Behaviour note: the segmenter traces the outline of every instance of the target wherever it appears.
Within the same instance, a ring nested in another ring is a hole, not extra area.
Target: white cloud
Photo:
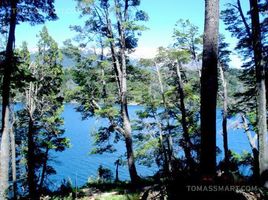
[[[155,57],[155,56],[157,53],[157,48],[145,47],[138,47],[134,50],[136,51],[132,53],[131,52],[130,57],[134,59],[147,58],[151,58]]]
[[[241,68],[241,67],[243,64],[243,62],[241,58],[237,55],[234,54],[230,56],[231,62],[230,63],[230,67],[235,68]]]
[[[29,52],[32,53],[37,53],[38,51],[38,47],[28,47]]]

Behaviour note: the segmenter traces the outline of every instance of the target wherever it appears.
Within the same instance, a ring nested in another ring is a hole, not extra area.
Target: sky
[[[158,47],[162,46],[165,47],[172,44],[173,42],[172,36],[175,24],[180,19],[189,19],[192,23],[200,28],[200,33],[202,33],[204,28],[204,14],[205,0],[141,0],[141,5],[139,9],[146,11],[149,16],[149,21],[144,24],[150,29],[145,31],[139,39],[139,44],[137,50],[133,53],[133,57],[138,58],[145,57],[149,58],[154,56]],[[55,0],[55,6],[57,14],[59,18],[57,21],[46,22],[45,24],[48,28],[50,35],[57,41],[60,46],[62,46],[63,41],[74,38],[73,37],[77,34],[69,29],[69,25],[82,25],[84,20],[79,17],[79,13],[76,9],[76,2],[73,0]],[[30,50],[35,51],[38,38],[36,37],[44,25],[31,26],[28,24],[23,23],[17,27],[16,34],[16,44],[18,48],[24,40],[27,42]],[[226,41],[231,44],[231,50],[234,48],[236,41],[225,29],[224,23],[220,22],[220,32],[226,36]],[[232,60],[230,64],[233,67],[238,67],[241,65],[241,61],[238,56],[234,54],[231,56]],[[221,0],[221,9],[224,9],[226,3],[234,1],[235,0]],[[247,7],[244,0],[243,3],[243,7]]]

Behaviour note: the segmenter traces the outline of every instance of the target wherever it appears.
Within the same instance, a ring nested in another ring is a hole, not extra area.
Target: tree
[[[260,160],[259,150],[266,148],[267,144],[263,143],[259,137],[259,132],[261,137],[267,137],[263,135],[265,127],[263,116],[267,116],[260,113],[266,112],[263,103],[266,104],[264,98],[267,99],[267,92],[264,91],[266,86],[264,83],[267,83],[267,79],[263,77],[264,69],[267,64],[267,13],[264,11],[267,10],[267,1],[260,1],[259,4],[255,2],[250,2],[255,9],[247,13],[249,15],[245,15],[242,9],[240,0],[238,0],[233,4],[228,4],[228,8],[222,12],[223,19],[228,29],[232,34],[232,35],[238,39],[238,43],[236,49],[242,56],[244,62],[243,65],[243,73],[239,76],[240,80],[243,84],[243,89],[238,92],[235,96],[237,99],[236,103],[241,107],[234,109],[238,112],[242,113],[244,124],[249,120],[255,133],[258,134],[254,138],[258,137],[259,145],[257,150],[254,142],[249,136],[249,141],[251,145],[254,159],[254,176],[256,180],[260,181],[260,171],[264,171],[259,169],[260,162],[264,162],[265,152]],[[259,113],[263,117],[258,117]],[[263,17],[259,18],[260,13]],[[250,57],[255,59],[247,59]],[[261,130],[258,129],[261,125]],[[262,105],[262,111],[260,110]]]
[[[199,28],[193,24],[188,20],[185,20],[182,19],[178,20],[175,26],[173,37],[175,40],[174,47],[175,47],[188,52],[191,56],[192,63],[191,63],[189,67],[193,67],[194,69],[198,70],[200,78],[201,76],[201,70],[199,66],[199,63],[201,56],[202,37],[199,33]]]
[[[46,27],[45,26],[39,34],[38,51],[34,62],[28,63],[28,71],[34,78],[26,84],[24,96],[24,101],[25,107],[19,113],[19,123],[17,131],[24,135],[24,139],[26,140],[26,155],[27,183],[29,190],[29,199],[37,199],[42,193],[48,175],[55,173],[55,171],[49,164],[49,155],[52,150],[62,152],[68,145],[68,139],[63,137],[64,130],[62,129],[63,121],[61,114],[63,110],[63,98],[60,94],[63,74],[62,66],[60,65],[61,59],[61,53],[56,42],[50,36]],[[25,45],[22,51],[25,51]]]
[[[142,104],[146,108],[138,113],[139,118],[135,124],[135,129],[138,133],[135,137],[138,145],[137,152],[137,158],[140,163],[146,165],[150,165],[154,161],[164,172],[164,176],[172,179],[173,175],[182,171],[186,173],[190,176],[194,176],[194,173],[198,170],[197,166],[199,155],[197,151],[199,143],[199,127],[198,123],[199,119],[199,76],[191,66],[188,68],[192,61],[191,54],[186,50],[182,50],[178,45],[178,50],[173,48],[166,48],[160,47],[157,56],[153,59],[141,59],[140,63],[151,71],[149,78],[150,82],[150,87],[146,90],[144,89],[143,101]],[[181,148],[183,152],[177,151]]]
[[[9,27],[8,33],[8,37],[6,46],[5,51],[5,58],[3,64],[4,70],[3,74],[2,95],[2,120],[1,143],[1,152],[0,163],[1,161],[0,180],[1,183],[0,188],[0,197],[5,198],[8,187],[9,157],[10,159],[9,151],[10,147],[9,138],[9,132],[10,120],[9,118],[10,112],[9,108],[10,104],[10,89],[12,73],[16,70],[16,60],[14,56],[15,34],[16,25],[22,22],[29,22],[32,24],[43,23],[47,19],[56,19],[56,16],[54,12],[54,0],[50,0],[48,1],[44,0],[38,1],[20,1],[16,0],[12,1],[7,0],[0,2],[0,8],[1,16],[4,16],[4,20],[7,20],[3,23]],[[34,12],[29,12],[29,10],[34,10]]]
[[[178,45],[179,50],[171,49],[170,50],[160,49],[159,54],[156,59],[160,64],[165,65],[168,69],[169,73],[171,74],[169,79],[171,87],[174,86],[176,97],[177,99],[173,102],[174,106],[178,108],[178,110],[171,111],[167,109],[167,113],[173,112],[173,115],[170,115],[170,118],[174,117],[181,123],[182,129],[182,138],[180,144],[182,147],[186,158],[186,162],[188,167],[191,172],[195,171],[195,164],[194,157],[192,153],[194,149],[194,145],[192,143],[192,137],[197,129],[193,128],[195,125],[194,114],[193,116],[192,112],[193,107],[189,106],[190,104],[194,105],[195,104],[191,99],[191,94],[187,93],[188,97],[186,97],[185,88],[185,82],[187,82],[187,77],[184,68],[183,70],[183,65],[192,64],[188,64],[193,60],[192,53],[188,50],[180,50],[184,48]],[[193,131],[189,131],[191,127]],[[170,94],[169,98],[174,99],[172,98]],[[177,111],[180,115],[176,113]]]
[[[258,136],[259,142],[258,140],[259,150],[259,167],[261,180],[261,184],[268,188],[268,159],[267,126],[267,113],[266,106],[267,108],[266,101],[266,83],[265,76],[267,63],[265,63],[264,56],[264,49],[262,43],[262,35],[260,21],[258,0],[249,0],[251,9],[250,16],[251,14],[252,36],[252,45],[254,53],[255,70],[256,76],[256,85],[258,94],[257,97],[257,120]]]
[[[140,20],[144,21],[148,19],[148,17],[142,10],[134,11],[139,5],[141,1],[127,0],[124,1],[120,0],[109,1],[103,0],[91,2],[79,1],[78,4],[83,16],[90,16],[86,23],[85,27],[82,28],[75,25],[74,29],[81,33],[80,38],[85,39],[85,33],[90,36],[97,35],[102,38],[110,49],[113,72],[116,81],[117,89],[118,102],[120,105],[120,115],[117,121],[108,115],[106,115],[110,122],[113,131],[122,135],[125,141],[127,156],[129,171],[132,183],[136,183],[139,179],[136,168],[132,137],[132,130],[128,110],[128,86],[127,82],[128,70],[127,71],[128,65],[127,53],[133,51],[137,44],[136,34],[145,28],[137,24],[134,22]],[[110,13],[112,9],[114,13],[115,17],[114,19]],[[97,110],[101,107],[97,106]]]
[[[228,63],[230,62],[230,57],[231,51],[228,50],[229,44],[224,41],[225,39],[223,35],[220,35],[219,40],[219,56],[218,54],[219,60],[219,68],[222,88],[222,93],[219,94],[222,98],[223,103],[222,120],[223,143],[224,149],[224,156],[225,172],[227,173],[229,169],[229,156],[228,137],[228,131],[227,122],[229,114],[228,111],[228,89],[226,77],[226,71],[227,71],[229,67]]]
[[[203,46],[203,60],[202,65],[201,88],[201,162],[201,173],[203,177],[209,176],[209,178],[213,178],[216,173],[216,109],[217,101],[218,79],[217,73],[218,67],[218,41],[219,19],[219,0],[205,0],[205,25]]]

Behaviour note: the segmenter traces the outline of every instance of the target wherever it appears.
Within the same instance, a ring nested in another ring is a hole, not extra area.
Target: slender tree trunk
[[[9,185],[9,170],[10,152],[10,141],[9,128],[8,130],[9,124],[9,118],[10,117],[5,117],[5,122],[4,122],[6,127],[4,128],[3,129],[1,141],[1,151],[0,158],[1,164],[0,173],[0,199],[6,199]],[[8,116],[9,114],[9,107],[6,107],[5,114],[6,115]]]
[[[127,157],[129,170],[132,183],[135,184],[137,183],[139,179],[136,168],[135,163],[135,158],[133,149],[132,132],[129,116],[128,112],[127,97],[127,79],[126,66],[126,62],[124,54],[125,53],[121,51],[122,65],[122,74],[121,81],[122,79],[121,90],[121,115],[123,122],[123,127],[125,135],[125,140],[127,152]]]
[[[48,159],[49,148],[47,146],[46,150],[44,160],[42,171],[41,176],[39,187],[39,194],[41,193],[43,188],[45,177],[47,171],[47,167]]]
[[[17,178],[16,161],[16,145],[14,129],[15,117],[14,110],[11,110],[10,108],[10,110],[12,117],[12,123],[10,129],[10,134],[11,150],[11,157],[12,173],[13,190],[13,199],[16,200],[17,198]]]
[[[224,71],[222,67],[223,66],[219,66],[221,77],[222,84],[223,90],[223,117],[222,121],[223,139],[224,154],[225,162],[225,172],[228,172],[229,168],[229,156],[228,139],[227,123],[228,111],[228,98],[227,83],[225,79]]]
[[[27,159],[28,175],[27,180],[28,178],[29,196],[30,199],[35,199],[37,198],[36,189],[35,169],[35,155],[34,151],[35,147],[34,140],[34,122],[31,116],[29,116],[28,133],[28,146]]]
[[[138,176],[135,164],[135,158],[133,149],[132,130],[130,121],[129,117],[127,99],[127,73],[126,66],[127,68],[126,58],[126,54],[125,33],[125,29],[123,23],[124,22],[126,22],[127,18],[127,8],[128,10],[127,2],[129,1],[125,1],[124,19],[123,20],[123,15],[118,0],[115,0],[116,11],[117,25],[119,35],[120,39],[119,44],[120,42],[120,50],[119,48],[120,54],[120,66],[121,76],[119,76],[120,86],[120,96],[121,112],[121,116],[123,123],[123,127],[124,131],[125,141],[127,152],[127,156],[129,171],[132,183],[136,185],[139,180],[139,176]]]
[[[105,78],[105,70],[103,64],[101,64],[101,73],[102,79],[101,77],[102,81],[102,98],[106,99],[107,97],[106,81]],[[105,61],[104,60],[104,48],[102,40],[101,41],[101,62]]]
[[[173,151],[173,147],[171,146],[173,142],[172,143],[172,139],[173,141],[170,129],[170,124],[169,120],[170,116],[168,116],[168,109],[165,95],[164,90],[161,73],[158,65],[156,64],[155,64],[159,83],[161,95],[165,110],[165,118],[167,119],[168,133],[168,137],[165,138],[167,142],[168,151],[166,153],[166,149],[164,143],[162,130],[162,126],[161,125],[160,136],[160,142],[162,143],[163,151],[166,163],[167,169],[166,170],[169,175],[171,171],[172,173],[172,167]],[[160,124],[162,123],[160,122],[159,122]]]
[[[187,119],[187,114],[184,100],[185,100],[184,88],[182,79],[181,74],[181,63],[179,63],[179,64],[175,66],[175,71],[177,83],[177,89],[179,96],[180,106],[179,108],[181,112],[182,118],[181,123],[182,121],[183,135],[184,140],[183,145],[183,147],[186,159],[187,159],[187,163],[191,172],[192,171],[194,170],[194,161],[192,157],[191,152],[192,143],[189,135]]]
[[[247,33],[247,35],[250,39],[252,37],[250,28],[248,24],[244,14],[242,8],[240,0],[237,0],[237,7],[236,7],[238,11],[244,25]]]
[[[258,0],[249,0],[251,9],[250,15],[251,13],[252,31],[252,41],[254,53],[254,59],[256,71],[256,75],[257,91],[258,92],[257,99],[257,122],[259,149],[259,158],[260,170],[261,184],[267,188],[268,188],[268,154],[267,131],[267,121],[266,100],[266,96],[265,73],[265,63],[263,55],[263,50],[261,32],[259,13]]]
[[[218,43],[219,21],[219,0],[205,0],[205,18],[204,45],[203,55],[201,85],[201,161],[201,174],[204,180],[207,179],[213,179],[216,174],[216,114],[217,98],[218,82],[217,78],[218,62]]]
[[[129,117],[128,113],[127,98],[126,93],[127,95],[127,83],[126,64],[125,53],[121,48],[121,68],[117,57],[114,44],[111,40],[110,44],[110,45],[112,56],[113,63],[115,71],[116,79],[117,81],[118,91],[120,98],[119,98],[121,106],[121,117],[123,122],[123,126],[125,142],[127,153],[127,157],[128,165],[131,181],[135,185],[139,179],[136,168],[133,148],[133,144],[131,131],[131,126]],[[108,36],[111,39],[113,38],[112,31],[109,20],[107,18],[108,27],[109,31]]]
[[[121,92],[121,79],[120,81],[121,73],[122,73],[120,67],[119,61],[118,59],[118,55],[116,53],[116,47],[114,41],[115,38],[114,37],[112,27],[111,20],[109,18],[109,11],[107,10],[105,10],[105,14],[107,26],[107,36],[110,40],[109,44],[110,44],[111,55],[112,57],[113,65],[115,73],[115,75],[118,91],[118,96],[120,96]]]
[[[15,39],[16,18],[17,16],[17,0],[13,0],[15,1],[11,1],[11,15],[9,27],[9,32],[7,44],[6,49],[6,56],[4,66],[4,73],[2,89],[2,132],[1,139],[0,172],[0,199],[5,199],[8,188],[9,172],[10,146],[9,137],[10,139],[9,132],[9,113],[10,115],[9,107],[10,103],[9,99],[10,97],[10,93],[11,75],[14,67],[13,54]]]
[[[252,137],[249,126],[247,122],[247,120],[243,113],[241,115],[242,121],[245,132],[249,141],[250,147],[251,147],[254,161],[253,166],[253,175],[256,181],[258,182],[260,177],[259,174],[259,153],[257,145],[257,140],[258,140],[257,135],[256,133],[256,137]]]
[[[164,143],[163,138],[162,127],[160,124],[159,129],[160,129],[159,140],[160,147],[162,152],[164,161],[162,162],[164,162],[163,166],[165,174],[168,176],[169,176],[171,171],[170,168],[166,149]],[[158,125],[160,123],[159,121]]]
[[[115,162],[116,168],[116,173],[115,182],[119,182],[119,168],[120,160],[119,159]]]

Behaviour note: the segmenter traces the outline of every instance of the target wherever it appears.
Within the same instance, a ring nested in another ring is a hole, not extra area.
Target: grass
[[[122,195],[118,195],[110,194],[112,195],[108,195],[97,197],[96,200],[139,200],[139,196],[140,198],[139,194],[130,194]]]

